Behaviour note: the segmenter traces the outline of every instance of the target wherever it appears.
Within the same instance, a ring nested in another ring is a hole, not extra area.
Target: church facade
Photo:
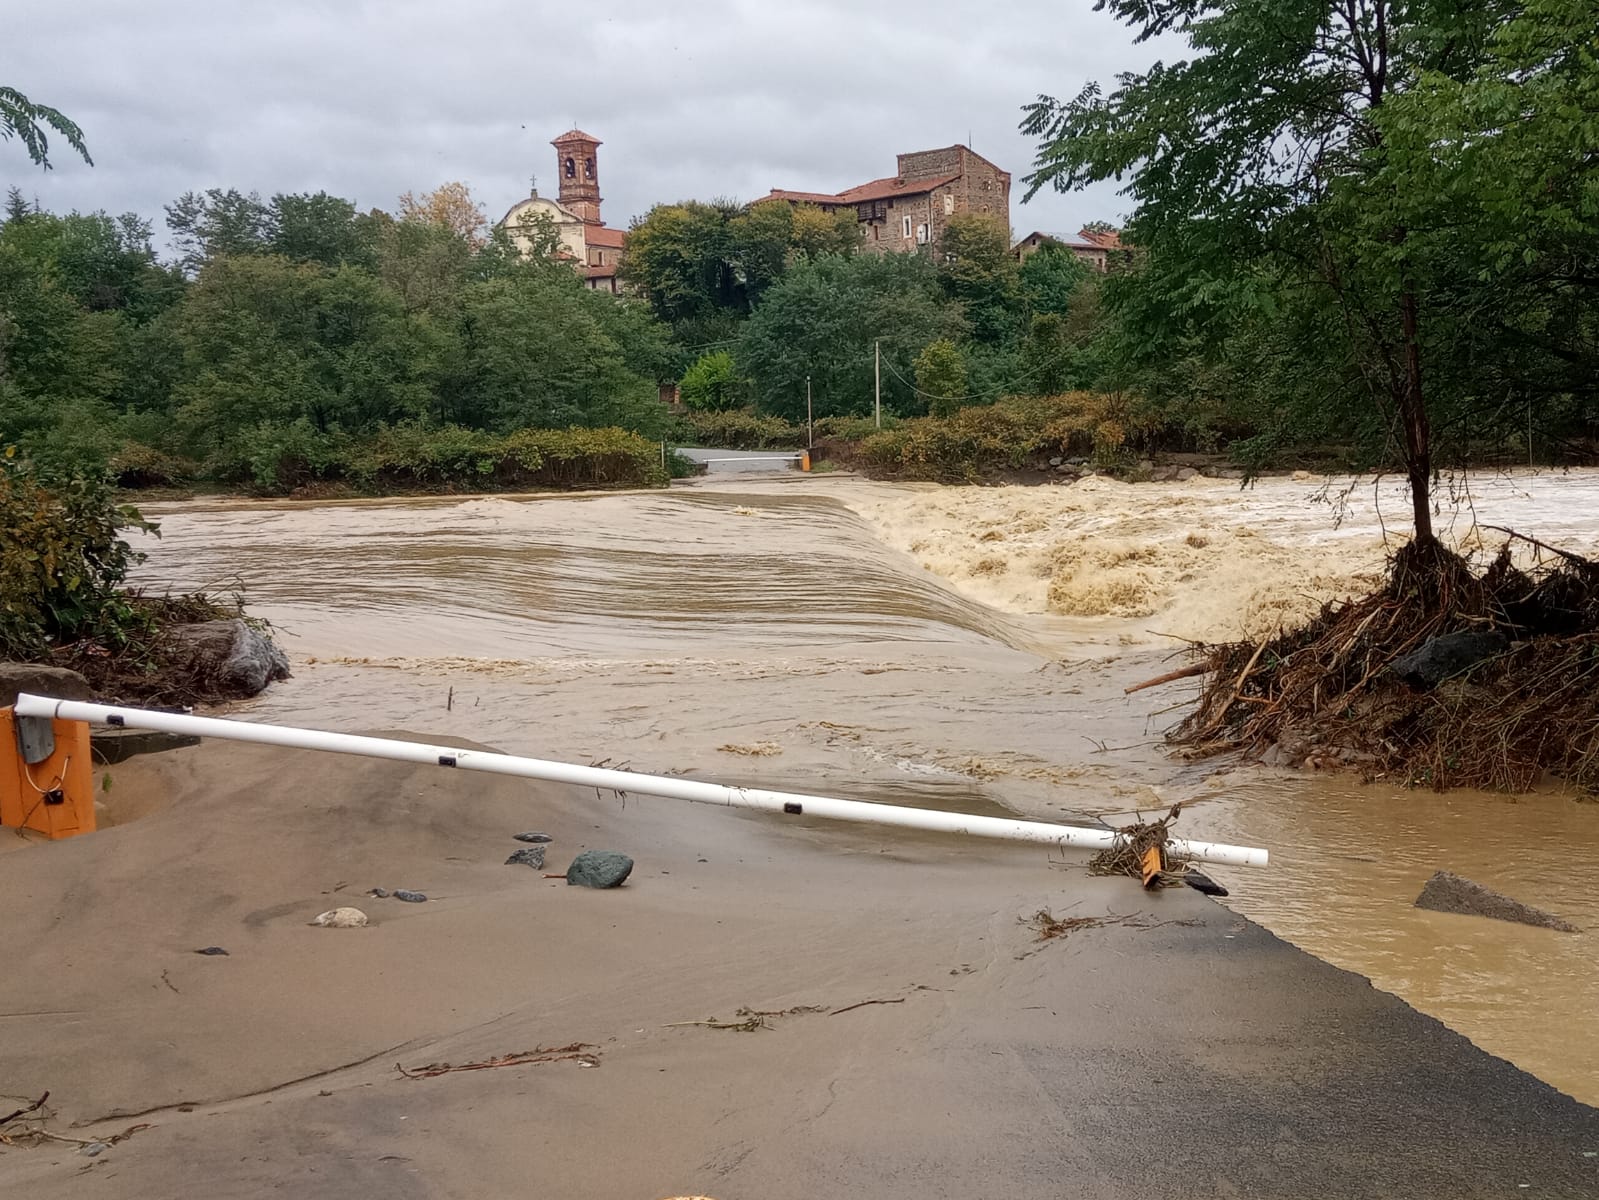
[[[532,251],[532,242],[527,231],[542,220],[550,221],[559,239],[558,257],[570,260],[591,289],[620,293],[617,270],[626,246],[626,231],[605,226],[602,218],[597,155],[600,140],[576,128],[553,139],[559,185],[557,200],[539,196],[535,188],[529,197],[516,203],[499,222],[524,255]]]

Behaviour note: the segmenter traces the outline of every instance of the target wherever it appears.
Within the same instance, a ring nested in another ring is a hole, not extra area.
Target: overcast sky
[[[726,196],[749,200],[774,187],[832,191],[893,173],[895,153],[965,142],[1012,173],[1014,233],[1075,231],[1087,219],[1118,220],[1127,207],[1113,186],[1019,203],[1036,146],[1017,132],[1021,106],[1039,93],[1073,96],[1086,81],[1145,66],[1155,55],[1085,0],[565,0],[145,0],[73,0],[10,12],[0,82],[65,112],[83,127],[95,165],[91,169],[56,140],[50,173],[32,168],[16,142],[0,144],[0,184],[18,184],[50,210],[134,210],[161,223],[161,207],[186,190],[221,186],[262,193],[327,190],[368,207],[392,208],[399,192],[464,179],[494,219],[525,194],[534,173],[545,195],[557,190],[551,138],[575,124],[603,140],[599,168],[607,224],[623,226],[657,202]]]

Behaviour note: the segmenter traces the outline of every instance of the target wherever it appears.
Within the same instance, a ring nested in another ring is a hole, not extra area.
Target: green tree
[[[942,338],[928,344],[917,357],[914,364],[916,388],[928,405],[931,416],[949,417],[971,399],[967,394],[967,369],[965,360],[958,347],[950,340]]]
[[[1296,301],[1337,307],[1345,317],[1338,377],[1356,380],[1386,415],[1409,480],[1417,543],[1433,545],[1431,412],[1424,386],[1423,355],[1435,263],[1415,238],[1417,216],[1448,223],[1448,217],[1393,155],[1388,112],[1393,100],[1439,79],[1465,81],[1478,70],[1502,8],[1466,3],[1403,5],[1387,0],[1198,0],[1105,0],[1105,7],[1145,38],[1171,33],[1188,39],[1190,55],[1120,79],[1108,96],[1092,84],[1068,104],[1044,97],[1030,107],[1022,128],[1040,139],[1039,170],[1029,178],[1030,192],[1124,177],[1137,208],[1129,230],[1164,282],[1163,324],[1195,326],[1196,313],[1261,311],[1285,295]],[[1267,280],[1283,282],[1281,293],[1259,285]]]
[[[329,267],[356,265],[371,268],[376,262],[376,219],[358,213],[354,204],[350,201],[320,191],[316,193],[275,194],[267,207],[264,225],[264,250],[298,262],[313,262]]]
[[[1028,308],[1033,315],[1046,314],[1065,315],[1069,310],[1075,296],[1092,275],[1091,269],[1066,247],[1053,243],[1044,243],[1020,265],[1020,285]]]
[[[51,107],[33,102],[25,95],[12,87],[0,86],[0,141],[19,140],[35,165],[50,169],[48,131],[55,131],[89,165],[93,165],[85,144],[81,129],[61,112]]]
[[[944,337],[958,342],[968,330],[959,305],[948,300],[933,264],[918,254],[827,256],[795,267],[771,289],[741,331],[734,358],[741,373],[752,381],[753,396],[759,410],[794,421],[805,419],[805,377],[811,377],[815,416],[863,415],[872,409],[874,378],[873,342],[881,338],[885,408],[904,415],[926,411],[910,382],[915,356],[931,341]]]
[[[471,283],[461,291],[452,325],[449,367],[440,385],[435,420],[503,433],[527,427],[559,428],[578,425],[616,425],[654,435],[665,422],[655,383],[628,369],[621,349],[607,332],[575,274],[532,273]]]
[[[945,228],[941,244],[943,260],[938,269],[949,295],[963,305],[974,340],[993,346],[1015,341],[1023,326],[1024,302],[1018,267],[1010,252],[1008,227],[990,214],[966,213],[951,217]]]
[[[187,192],[166,208],[166,222],[182,268],[192,276],[208,261],[221,256],[260,253],[268,249],[271,215],[257,193],[244,194],[234,189],[212,188],[203,193]]]
[[[660,319],[675,327],[723,312],[741,316],[749,310],[748,292],[735,263],[732,222],[739,214],[738,206],[727,200],[709,204],[690,201],[671,205],[658,205],[632,226],[620,271],[623,278],[642,292]]]
[[[743,400],[743,382],[739,377],[732,353],[725,351],[717,351],[702,356],[690,367],[681,379],[681,398],[684,405],[694,411],[727,411],[740,407]]]

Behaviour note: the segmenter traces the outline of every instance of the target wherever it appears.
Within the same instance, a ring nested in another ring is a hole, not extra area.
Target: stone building
[[[1045,245],[1057,245],[1065,248],[1096,271],[1103,273],[1109,272],[1111,262],[1125,250],[1116,231],[1081,229],[1076,240],[1035,231],[1012,246],[1012,255],[1021,263]]]
[[[897,155],[897,174],[834,193],[804,192],[776,188],[758,202],[810,203],[830,212],[853,208],[862,231],[863,249],[878,253],[912,251],[925,247],[936,256],[949,218],[960,213],[988,213],[1000,221],[1009,233],[1010,174],[967,147],[958,144],[946,148]]]
[[[592,289],[619,293],[617,270],[626,246],[626,231],[605,226],[602,219],[597,157],[600,140],[576,128],[554,139],[558,183],[558,201],[539,196],[535,188],[529,197],[512,206],[498,224],[507,230],[523,255],[531,252],[531,239],[522,231],[541,216],[553,223],[560,242],[558,256],[570,260]]]

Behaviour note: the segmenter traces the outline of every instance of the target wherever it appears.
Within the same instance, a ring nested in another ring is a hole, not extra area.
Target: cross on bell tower
[[[552,140],[557,152],[557,176],[559,180],[559,203],[575,212],[586,223],[601,224],[600,208],[602,200],[598,186],[596,150],[602,142],[579,129],[573,129]]]

